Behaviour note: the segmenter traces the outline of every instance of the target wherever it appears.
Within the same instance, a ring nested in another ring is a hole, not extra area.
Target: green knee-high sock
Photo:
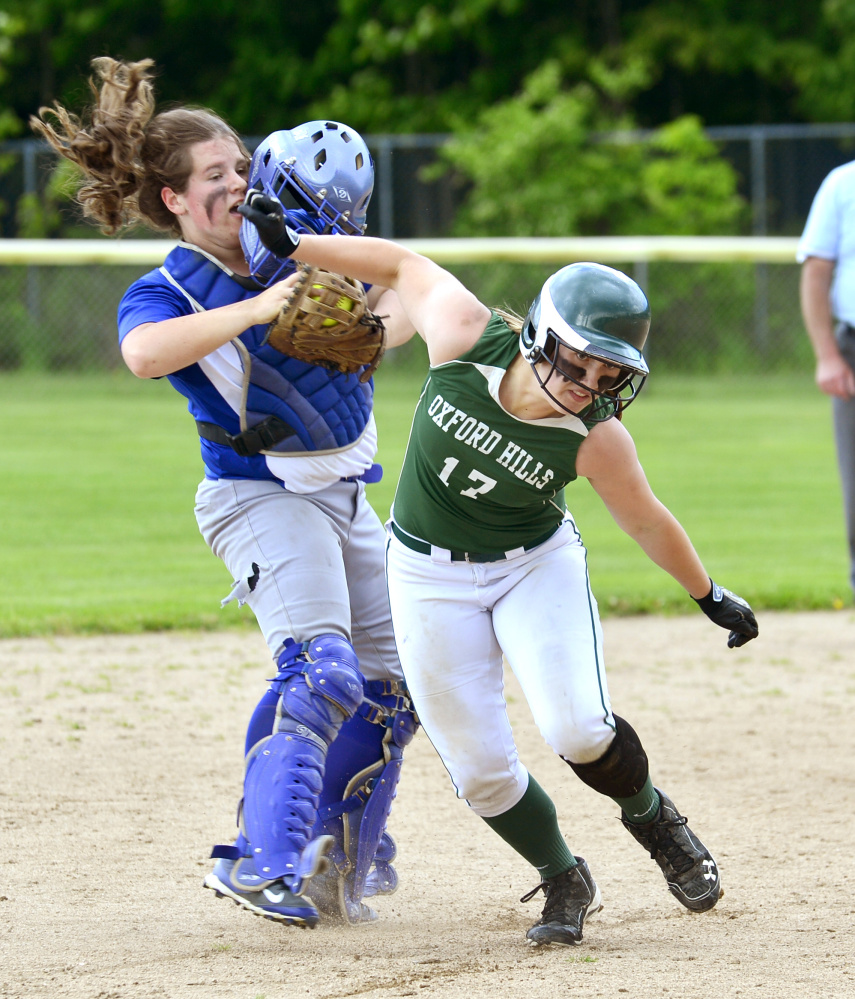
[[[619,805],[628,821],[635,824],[642,824],[653,821],[657,816],[660,804],[660,799],[648,774],[645,784],[639,792],[631,797],[623,798],[614,797],[612,800]]]
[[[483,819],[487,824],[517,852],[536,868],[543,879],[554,877],[576,866],[577,862],[559,830],[554,803],[530,774],[526,792],[518,803],[507,811],[497,816]]]

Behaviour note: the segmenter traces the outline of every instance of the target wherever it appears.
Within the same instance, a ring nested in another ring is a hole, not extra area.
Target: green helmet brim
[[[582,348],[565,340],[557,331],[553,331],[553,335],[573,349],[612,364],[631,369],[642,375],[647,375],[649,370],[646,360],[640,350],[623,340],[603,332],[587,329],[583,327],[571,327],[580,339],[587,342],[587,346]]]

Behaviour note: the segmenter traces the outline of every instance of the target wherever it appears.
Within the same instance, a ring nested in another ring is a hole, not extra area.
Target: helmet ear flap
[[[523,326],[520,336],[520,348],[523,355],[527,360],[532,360],[534,355],[540,352],[535,344],[535,330],[530,318],[528,318]]]
[[[523,324],[520,334],[520,352],[529,363],[533,363],[538,360],[542,352],[542,347],[538,342],[537,327],[540,310],[540,293],[531,305]]]

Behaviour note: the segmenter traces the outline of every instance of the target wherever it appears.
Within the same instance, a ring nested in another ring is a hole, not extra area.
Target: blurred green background
[[[149,266],[56,266],[14,256],[22,237],[100,239],[73,201],[74,174],[29,128],[29,116],[56,100],[80,114],[92,98],[86,83],[92,56],[155,60],[157,109],[180,103],[208,105],[231,122],[251,146],[268,132],[320,117],[343,121],[369,138],[377,172],[368,231],[398,239],[459,236],[798,236],[822,177],[852,156],[855,83],[852,2],[740,4],[708,0],[639,0],[630,4],[568,4],[562,0],[342,3],[325,0],[298,8],[255,0],[201,6],[186,0],[107,0],[94,6],[67,0],[7,0],[0,15],[0,232],[11,255],[0,269],[0,468],[0,636],[248,624],[249,612],[218,605],[232,581],[198,536],[192,501],[202,471],[193,424],[168,382],[138,382],[124,369],[116,343],[115,306],[126,287]],[[651,299],[655,325],[648,356],[655,375],[626,418],[654,488],[685,524],[712,576],[761,607],[831,607],[850,603],[842,515],[827,401],[811,383],[813,360],[799,312],[795,252],[788,259],[650,260],[638,256],[612,263],[636,277]],[[589,550],[591,578],[604,613],[694,611],[691,601],[618,530],[584,481],[567,492]],[[415,348],[387,358],[377,378],[380,455],[387,476],[367,493],[382,518],[388,511],[425,362]],[[481,300],[523,311],[553,266],[513,261],[455,268]]]
[[[166,381],[141,382],[119,369],[114,373],[83,375],[8,374],[0,377],[0,424],[5,431],[0,457],[0,552],[0,637],[182,628],[219,628],[251,623],[248,609],[219,608],[232,580],[198,535],[192,503],[202,472],[195,429],[183,403]],[[841,507],[831,434],[829,406],[807,373],[758,376],[655,375],[625,418],[655,492],[685,525],[712,577],[751,601],[755,608],[829,608],[850,603]],[[696,612],[686,594],[618,529],[586,481],[570,486],[566,497],[588,547],[592,585],[603,613]],[[423,374],[418,364],[388,364],[377,374],[377,414],[384,481],[367,489],[380,518],[387,516]]]

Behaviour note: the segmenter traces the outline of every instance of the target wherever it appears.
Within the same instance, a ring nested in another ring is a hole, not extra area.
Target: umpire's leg
[[[842,490],[844,513],[847,534],[850,563],[850,583],[855,593],[855,399],[846,399],[834,398],[832,406],[836,447]],[[847,327],[838,333],[838,343],[845,359],[855,372],[855,332]]]

